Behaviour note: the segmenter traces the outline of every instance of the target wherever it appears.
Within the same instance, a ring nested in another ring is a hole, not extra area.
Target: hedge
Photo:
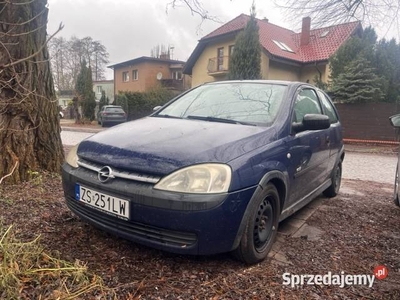
[[[177,95],[177,93],[173,91],[163,88],[157,88],[144,92],[119,92],[116,98],[116,104],[122,106],[124,110],[128,116],[128,120],[132,120],[144,117],[152,113],[154,107],[158,106],[163,105]]]

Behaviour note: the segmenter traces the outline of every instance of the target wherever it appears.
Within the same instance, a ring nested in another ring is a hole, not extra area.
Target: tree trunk
[[[46,46],[42,48],[46,40],[46,28],[48,12],[47,6],[47,0],[21,1],[12,0],[8,2],[0,2],[0,139],[0,180],[9,183],[16,183],[30,179],[31,172],[42,171],[59,172],[64,157],[60,133],[58,105],[55,94],[51,72],[48,52]]]

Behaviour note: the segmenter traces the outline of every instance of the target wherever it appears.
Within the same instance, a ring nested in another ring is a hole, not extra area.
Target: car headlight
[[[178,192],[189,193],[223,193],[228,191],[231,180],[231,169],[228,165],[220,164],[201,164],[199,165],[191,166],[179,170],[169,175],[162,179],[155,185],[155,189]]]
[[[68,163],[71,167],[76,168],[78,167],[77,161],[78,161],[77,151],[79,144],[73,146],[69,152],[68,153],[66,159],[66,163]]]

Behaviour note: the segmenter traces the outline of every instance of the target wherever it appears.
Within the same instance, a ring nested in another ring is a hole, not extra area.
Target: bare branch
[[[283,10],[287,16],[287,20],[295,23],[297,26],[303,17],[308,16],[312,17],[312,24],[317,27],[331,25],[345,22],[358,20],[363,22],[366,26],[370,25],[377,28],[383,28],[386,33],[393,29],[396,25],[399,32],[398,24],[400,4],[400,0],[274,0],[276,6]]]
[[[4,176],[0,179],[0,184],[2,183],[5,178],[6,180],[6,178],[11,176],[14,172],[17,166],[18,166],[18,162],[17,160],[13,168],[10,173]]]
[[[63,29],[64,25],[63,26],[62,23],[59,26],[59,27],[56,32],[51,35],[36,52],[31,55],[5,65],[0,66],[1,69],[9,68],[10,67],[16,65],[20,63],[31,59],[41,53],[42,51],[46,46],[49,41],[59,32]]]
[[[167,4],[166,9],[166,13],[168,13],[169,8],[176,9],[177,7],[181,7],[183,6],[189,8],[190,11],[192,15],[196,15],[200,17],[202,21],[206,20],[210,20],[218,23],[222,23],[222,21],[216,16],[210,15],[208,11],[204,8],[202,3],[198,0],[173,0]]]

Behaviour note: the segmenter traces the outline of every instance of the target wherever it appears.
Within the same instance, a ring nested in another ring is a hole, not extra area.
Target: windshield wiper
[[[230,119],[214,117],[210,116],[200,116],[190,115],[185,118],[189,119],[204,120],[204,121],[217,122],[233,124],[237,124],[246,125],[256,126],[255,124],[239,121],[234,120]]]
[[[169,118],[181,119],[181,117],[168,115],[166,114],[163,115],[159,114],[155,114],[157,115],[153,115],[153,117]]]

